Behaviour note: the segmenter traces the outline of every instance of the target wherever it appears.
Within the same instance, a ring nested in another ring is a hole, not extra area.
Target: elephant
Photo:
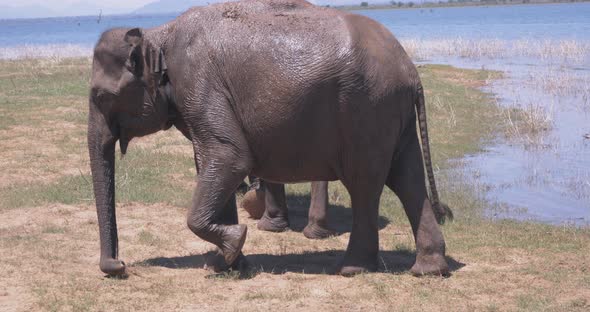
[[[259,220],[257,224],[258,229],[273,232],[281,232],[285,230],[289,227],[288,211],[287,207],[284,184],[268,182],[255,177],[251,177],[251,187],[245,194],[242,200],[241,205],[252,217]],[[330,229],[327,224],[328,190],[328,181],[318,181],[311,184],[311,200],[308,217],[308,224],[303,230],[304,236],[310,239],[322,239],[336,234],[336,232]]]
[[[337,267],[338,274],[347,276],[378,270],[378,209],[381,194],[385,185],[399,197],[411,225],[416,245],[416,259],[410,270],[415,275],[448,274],[445,241],[439,225],[452,216],[451,210],[439,201],[431,161],[423,87],[415,66],[395,37],[382,25],[367,17],[330,8],[319,7],[302,0],[246,0],[193,8],[168,23],[152,28],[114,28],[103,33],[94,48],[89,100],[88,145],[100,236],[100,270],[111,276],[125,275],[125,263],[119,258],[115,203],[115,144],[119,142],[121,153],[125,155],[130,140],[176,126],[192,142],[198,179],[187,218],[187,226],[198,237],[217,246],[226,264],[234,267],[245,259],[241,251],[247,237],[247,226],[238,223],[235,190],[250,173],[272,183],[295,183],[309,181],[341,181],[350,194],[353,224],[346,252]],[[430,185],[430,197],[427,191],[425,170]]]

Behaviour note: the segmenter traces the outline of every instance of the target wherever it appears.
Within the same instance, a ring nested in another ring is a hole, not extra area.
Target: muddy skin
[[[385,185],[393,190],[401,200],[414,232],[417,254],[413,274],[448,274],[444,240],[439,226],[450,213],[439,201],[431,165],[423,90],[415,67],[399,43],[387,29],[369,18],[329,8],[316,7],[303,0],[248,0],[193,8],[169,23],[150,29],[114,29],[103,33],[94,50],[89,102],[88,143],[99,226],[101,251],[100,269],[113,276],[124,274],[125,266],[118,256],[114,177],[116,141],[124,154],[130,140],[176,126],[191,140],[199,179],[187,220],[188,227],[199,237],[217,246],[229,266],[239,260],[247,231],[246,226],[238,224],[234,193],[246,176],[252,174],[272,183],[341,180],[352,197],[353,227],[340,271],[344,276],[377,269],[378,253],[378,208],[380,195]],[[425,166],[432,196],[427,193],[424,172]],[[280,207],[268,217],[281,216]],[[278,203],[279,194],[268,198]],[[424,145],[420,149],[418,135]]]

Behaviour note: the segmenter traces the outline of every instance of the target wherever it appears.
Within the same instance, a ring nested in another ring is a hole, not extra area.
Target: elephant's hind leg
[[[380,196],[383,188],[383,179],[381,179],[381,183],[367,177],[371,176],[370,171],[366,171],[367,174],[361,179],[352,179],[343,181],[351,196],[351,202],[353,217],[353,224],[348,246],[340,269],[340,274],[348,276],[364,272],[373,272],[377,270],[378,266],[378,253],[379,249],[378,230],[378,209]],[[378,173],[373,171],[375,177],[379,177]]]
[[[327,224],[328,193],[328,181],[321,181],[319,182],[312,182],[311,187],[311,203],[309,208],[308,221],[308,225],[304,228],[303,233],[308,239],[323,239],[335,235],[335,231],[330,229]]]
[[[258,189],[248,191],[243,201],[242,206],[252,214],[251,211],[255,211],[261,204],[264,208],[264,212],[257,225],[258,229],[273,232],[281,232],[287,230],[289,226],[288,209],[286,202],[285,188],[283,184],[276,184],[261,180]],[[313,182],[311,188],[311,203],[309,209],[309,215],[308,224],[302,232],[308,239],[322,239],[333,235],[336,233],[327,227],[327,214],[328,200],[327,196],[328,186],[328,181],[322,181],[320,182]]]
[[[289,227],[288,210],[286,202],[284,184],[271,183],[266,181],[261,181],[260,188],[264,188],[265,211],[262,217],[257,224],[258,229],[273,232],[281,232],[287,230]]]
[[[392,163],[386,185],[396,193],[403,205],[412,227],[416,245],[416,261],[410,271],[415,275],[448,275],[448,267],[445,257],[445,244],[443,236],[435,217],[426,189],[421,150],[415,129],[408,127],[402,140],[401,148],[399,153]]]

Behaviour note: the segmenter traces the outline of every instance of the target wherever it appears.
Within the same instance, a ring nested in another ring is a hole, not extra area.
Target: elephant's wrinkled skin
[[[273,183],[265,181],[255,178],[254,186],[245,194],[240,205],[255,219],[260,219],[257,224],[258,229],[273,232],[281,232],[289,228],[289,224],[288,211],[285,193],[285,188],[283,184]],[[308,223],[303,232],[304,236],[310,239],[321,239],[326,238],[336,233],[328,227],[327,222],[328,194],[328,181],[321,181],[311,183],[311,199],[308,216]]]
[[[384,184],[392,189],[401,200],[414,232],[417,252],[416,261],[411,270],[414,274],[445,274],[448,270],[443,236],[438,225],[449,211],[439,204],[430,159],[423,90],[415,67],[399,43],[386,28],[369,18],[328,8],[320,8],[300,0],[251,0],[193,8],[167,24],[151,29],[114,29],[104,33],[95,47],[91,82],[88,141],[101,240],[100,270],[110,275],[124,274],[126,265],[118,258],[118,243],[115,210],[114,175],[115,144],[118,139],[124,154],[129,140],[175,126],[192,141],[199,180],[187,221],[189,228],[199,237],[218,246],[227,264],[236,264],[246,237],[247,227],[238,223],[234,192],[242,180],[249,174],[280,183],[341,180],[351,195],[353,222],[349,243],[339,271],[343,275],[376,270],[378,266],[378,204]],[[423,159],[426,166],[432,194],[432,203],[426,191]],[[423,147],[421,152],[416,127],[416,117],[419,122]]]

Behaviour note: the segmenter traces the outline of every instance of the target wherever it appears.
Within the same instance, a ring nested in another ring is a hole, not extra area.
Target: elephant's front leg
[[[310,239],[321,239],[326,238],[335,234],[335,232],[327,227],[327,209],[329,205],[328,198],[328,181],[321,181],[319,182],[312,182],[311,187],[311,201],[309,209],[308,224],[303,230],[303,234]]]
[[[220,272],[230,270],[242,270],[246,268],[248,264],[244,255],[240,252],[237,258],[230,264],[226,263],[224,258],[223,260],[219,257],[214,257],[211,262],[207,262],[207,266],[216,272]],[[229,225],[234,225],[238,224],[238,219],[237,208],[235,198],[235,194],[233,194],[227,202],[222,211],[218,214],[213,222],[216,224]]]
[[[287,230],[289,226],[288,212],[285,195],[285,189],[284,184],[278,184],[265,181],[261,181],[260,189],[264,189],[265,210],[261,219],[259,220],[257,225],[260,230],[275,232],[281,232]]]
[[[199,174],[198,182],[194,194],[192,207],[189,212],[187,220],[188,227],[199,237],[218,246],[224,257],[226,264],[232,265],[239,255],[245,241],[247,229],[246,225],[238,225],[234,191],[246,174],[238,174],[233,170],[231,165],[226,164],[222,161],[212,161]]]
[[[208,129],[206,133],[197,129],[192,129],[191,133],[199,133],[202,137],[192,136],[198,175],[198,182],[195,188],[192,206],[188,214],[187,221],[188,226],[196,235],[205,240],[216,245],[220,250],[227,265],[232,265],[241,254],[241,250],[245,241],[247,229],[246,225],[238,224],[237,209],[235,202],[235,191],[251,169],[252,164],[247,144],[241,134],[239,127],[231,120],[213,122],[209,120],[199,120],[189,123]],[[219,128],[220,123],[224,126]]]

